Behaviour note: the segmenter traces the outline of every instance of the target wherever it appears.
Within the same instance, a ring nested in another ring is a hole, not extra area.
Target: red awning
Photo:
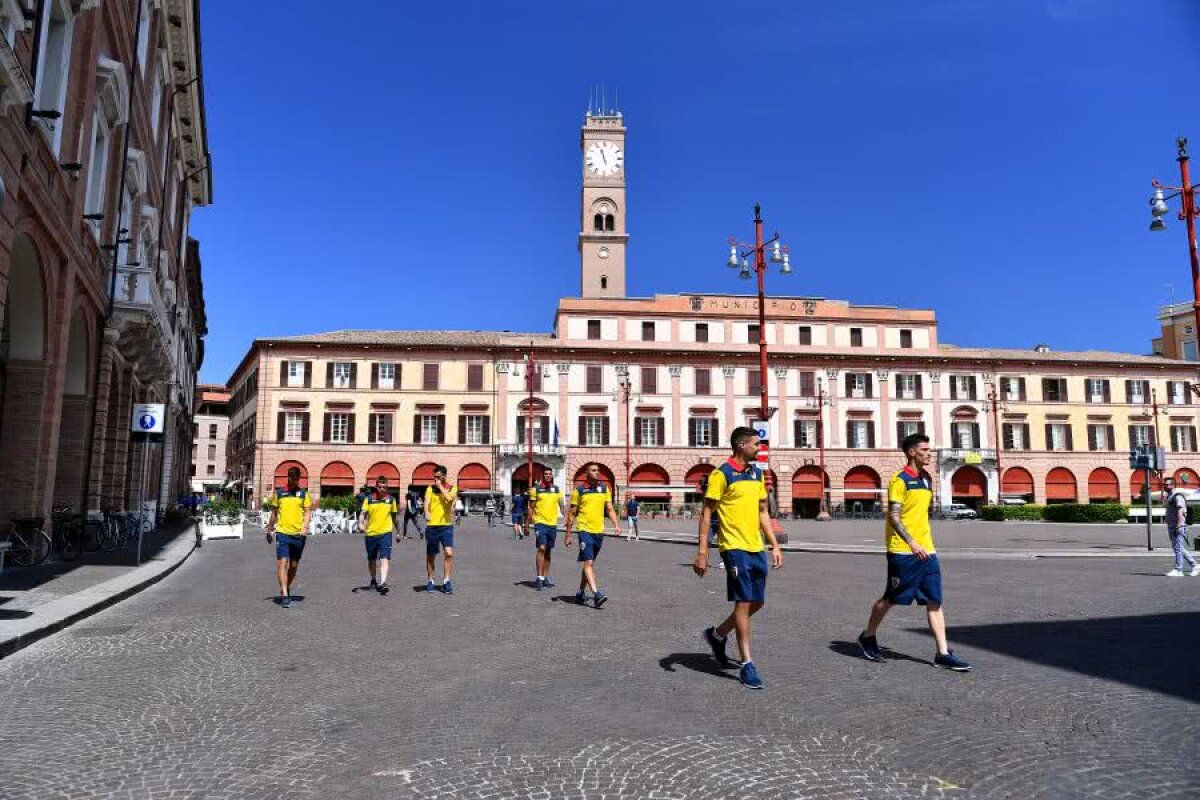
[[[1003,494],[1024,495],[1034,495],[1034,481],[1032,476],[1026,469],[1019,467],[1012,467],[1005,471],[1002,479],[1001,490]]]
[[[412,484],[432,484],[434,476],[434,469],[436,465],[431,462],[424,462],[414,469],[412,480]]]
[[[794,474],[792,480],[792,490],[793,498],[800,499],[819,500],[822,495],[822,474],[820,468],[813,466],[803,466]]]
[[[355,484],[355,477],[352,468],[343,462],[331,462],[322,469],[320,480],[321,486],[353,487]]]
[[[489,470],[482,465],[473,463],[465,466],[459,471],[456,483],[459,489],[468,490],[481,490],[486,491],[492,488],[491,476]]]
[[[1077,484],[1074,475],[1065,468],[1059,467],[1051,470],[1047,475],[1046,481],[1047,487],[1046,496],[1048,501],[1059,501],[1074,502],[1077,498]]]
[[[1112,470],[1103,467],[1094,469],[1089,475],[1088,482],[1089,501],[1106,500],[1118,501],[1120,497],[1119,479]]]
[[[389,462],[379,462],[368,468],[367,475],[367,483],[373,485],[378,477],[386,478],[391,483],[399,486],[400,478],[400,473],[397,467]]]
[[[297,461],[286,461],[279,464],[275,471],[275,476],[274,484],[276,488],[285,488],[287,485],[287,473],[290,468],[295,467],[299,468],[301,472],[299,483],[301,488],[308,488],[308,482],[307,471],[303,464]]]
[[[986,477],[976,468],[969,466],[960,467],[953,475],[951,482],[953,497],[982,498],[986,496]]]
[[[873,469],[863,466],[853,468],[846,473],[844,480],[844,495],[846,500],[864,500],[873,501],[879,499],[878,491],[881,485],[879,476]]]

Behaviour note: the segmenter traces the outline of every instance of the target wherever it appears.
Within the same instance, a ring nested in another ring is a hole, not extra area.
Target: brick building
[[[150,446],[149,496],[168,503],[187,485],[188,459],[175,457],[189,446],[195,381],[205,327],[198,244],[187,236],[192,210],[211,201],[204,113],[197,0],[0,0],[0,515],[47,514],[52,503],[123,508],[133,505],[141,480],[141,445],[130,441],[130,413],[133,402],[161,402],[167,406],[167,433]]]
[[[910,432],[926,432],[938,453],[934,478],[940,503],[979,503],[1009,497],[1041,502],[1129,500],[1143,481],[1128,468],[1128,446],[1155,441],[1169,445],[1172,470],[1197,486],[1195,364],[1161,357],[1099,352],[962,348],[940,342],[934,312],[803,297],[768,297],[765,336],[771,350],[768,376],[758,369],[758,299],[732,295],[660,295],[648,298],[625,298],[624,119],[612,113],[589,115],[582,130],[581,297],[560,300],[550,333],[525,334],[439,331],[347,331],[256,340],[231,377],[230,473],[257,499],[296,465],[316,494],[340,493],[382,474],[402,486],[423,486],[438,462],[467,490],[513,492],[525,485],[527,442],[533,442],[538,467],[549,465],[564,484],[573,481],[587,462],[598,461],[607,480],[650,501],[682,503],[704,475],[727,456],[730,429],[758,418],[758,386],[767,380],[774,407],[769,477],[780,509],[801,516],[816,516],[824,484],[830,507],[870,507],[901,460],[897,443]]]
[[[193,439],[191,455],[190,488],[192,493],[198,495],[212,495],[224,489],[228,479],[226,464],[227,441],[229,425],[229,407],[230,395],[223,386],[201,385],[197,387],[197,398],[193,420]]]

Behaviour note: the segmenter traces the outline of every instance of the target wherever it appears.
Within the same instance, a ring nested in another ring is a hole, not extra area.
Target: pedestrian
[[[527,496],[523,493],[515,493],[512,498],[512,509],[511,520],[513,528],[514,538],[521,539],[524,537],[524,527],[527,508]]]
[[[947,647],[940,566],[934,545],[929,518],[929,508],[932,498],[932,482],[925,469],[933,457],[928,435],[913,433],[900,443],[908,464],[893,476],[888,485],[888,512],[885,525],[887,556],[887,582],[883,594],[872,607],[866,629],[857,638],[863,657],[875,662],[885,661],[875,635],[878,627],[893,606],[917,603],[926,607],[927,621],[936,643],[934,665],[959,672],[970,671],[970,665]]]
[[[556,542],[558,523],[563,510],[563,491],[553,483],[553,469],[546,468],[539,483],[532,488],[530,496],[530,517],[535,537],[536,554],[535,559],[535,589],[551,588],[555,586],[549,574],[553,550]]]
[[[388,491],[387,477],[379,476],[372,494],[364,500],[360,507],[359,526],[363,531],[366,548],[367,566],[370,582],[369,588],[375,589],[383,596],[389,592],[387,581],[392,545],[392,538],[396,527],[397,505],[395,500]]]
[[[638,524],[639,517],[640,503],[632,493],[626,503],[626,515],[627,519],[626,538],[627,541],[636,540],[640,540]]]
[[[575,598],[580,605],[586,602],[585,589],[592,592],[594,607],[598,609],[609,599],[598,587],[594,565],[602,546],[604,534],[604,521],[606,517],[612,521],[617,536],[621,535],[621,523],[612,505],[610,492],[606,486],[600,482],[600,468],[596,462],[590,462],[584,467],[585,477],[584,483],[576,487],[572,492],[565,532],[564,544],[570,547],[572,530],[578,529],[580,550],[577,561],[581,563],[580,586]]]
[[[452,582],[454,549],[454,511],[459,489],[447,481],[447,471],[444,466],[438,465],[434,467],[433,482],[426,490],[424,505],[427,523],[425,528],[427,579],[426,592],[434,592],[437,587],[434,580],[434,573],[437,556],[440,550],[443,556],[443,579],[441,587],[444,594],[453,594]]]
[[[1162,482],[1167,496],[1165,502],[1165,510],[1167,530],[1171,541],[1174,553],[1174,568],[1165,575],[1169,577],[1194,576],[1200,575],[1200,565],[1187,548],[1188,516],[1187,498],[1182,492],[1177,490],[1174,479],[1168,477]],[[1185,561],[1189,565],[1187,573],[1183,570]]]
[[[724,650],[730,632],[736,632],[740,660],[739,681],[750,689],[762,689],[766,687],[752,659],[751,646],[751,618],[765,605],[765,589],[768,572],[768,560],[764,545],[770,548],[770,568],[782,567],[783,556],[771,527],[768,509],[766,484],[761,470],[755,463],[760,441],[753,428],[736,427],[731,434],[732,457],[709,474],[698,530],[698,550],[692,568],[701,578],[707,573],[709,558],[708,551],[713,516],[719,519],[717,543],[726,574],[727,600],[733,603],[733,610],[719,625],[705,629],[702,635],[721,667],[734,666]]]
[[[455,510],[455,517],[456,523],[460,523],[465,513],[465,508],[463,500],[460,498],[456,499],[454,508]]]
[[[312,510],[311,499],[307,490],[299,486],[301,472],[298,467],[290,467],[287,473],[287,486],[276,490],[270,500],[271,512],[266,531],[267,541],[276,543],[277,574],[280,591],[280,608],[288,609],[292,600],[292,590],[308,534]]]
[[[406,494],[402,531],[402,538],[408,539],[408,527],[410,520],[419,534],[423,536],[419,519],[420,507],[418,497],[415,492],[409,490]]]
[[[484,511],[488,528],[494,527],[494,520],[496,512],[496,503],[493,497],[489,496],[485,502],[484,507]]]

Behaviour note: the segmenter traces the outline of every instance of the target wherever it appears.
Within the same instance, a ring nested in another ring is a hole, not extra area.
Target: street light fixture
[[[1177,161],[1180,165],[1181,185],[1176,187],[1161,184],[1156,180],[1151,180],[1155,191],[1150,201],[1150,206],[1153,219],[1150,227],[1150,231],[1161,231],[1166,229],[1164,218],[1170,210],[1167,201],[1178,197],[1182,203],[1178,218],[1186,224],[1193,289],[1193,310],[1195,321],[1195,330],[1200,334],[1200,263],[1195,226],[1195,220],[1200,217],[1200,210],[1197,206],[1196,189],[1190,182],[1189,161],[1186,138],[1180,136],[1177,140]],[[1172,193],[1164,197],[1164,190]]]

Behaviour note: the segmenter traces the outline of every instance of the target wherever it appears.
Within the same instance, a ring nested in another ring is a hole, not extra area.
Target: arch
[[[960,419],[964,420],[969,419],[975,419],[978,415],[978,411],[976,408],[969,405],[964,404],[956,407],[951,411],[951,416],[956,419]]]
[[[32,361],[41,361],[45,359],[47,303],[41,260],[32,240],[26,234],[19,234],[15,239],[11,259],[4,324],[8,330],[9,358]]]
[[[520,412],[527,412],[531,409],[534,411],[545,411],[549,410],[549,403],[545,400],[539,397],[530,398],[526,397],[519,402],[517,407]]]
[[[308,472],[304,464],[298,461],[292,460],[282,461],[275,469],[274,474],[274,488],[285,488],[287,485],[287,473],[290,468],[295,467],[299,468],[301,471],[299,482],[300,488],[308,488]]]
[[[66,395],[85,395],[89,393],[88,376],[90,360],[88,356],[89,347],[88,327],[81,310],[77,309],[72,319],[69,333],[63,390]]]
[[[487,491],[492,489],[491,473],[483,464],[471,463],[464,466],[459,470],[456,480],[456,484],[460,490],[478,490]]]
[[[703,463],[696,465],[689,469],[685,475],[684,482],[690,486],[698,487],[716,467],[710,464]]]
[[[1174,478],[1178,488],[1195,489],[1200,487],[1200,477],[1194,469],[1184,467],[1177,470],[1174,474]]]
[[[320,485],[324,494],[325,487],[354,488],[355,484],[355,477],[353,469],[343,461],[333,461],[326,464],[320,474]]]
[[[1022,467],[1011,467],[1004,471],[1001,482],[1001,494],[1019,496],[1032,503],[1035,497],[1035,487],[1034,480],[1030,472]]]
[[[1118,476],[1110,469],[1103,467],[1099,467],[1092,470],[1088,478],[1088,490],[1089,502],[1120,502],[1120,489]]]
[[[377,462],[370,467],[366,473],[366,482],[373,485],[377,478],[382,477],[388,480],[391,485],[399,486],[401,475],[397,467],[393,464],[389,462]]]
[[[630,475],[630,486],[626,490],[631,494],[635,493],[640,500],[644,500],[670,502],[670,493],[641,488],[645,484],[665,486],[670,484],[670,478],[666,469],[654,463],[646,463],[635,468]],[[633,488],[634,484],[639,485],[635,492]]]
[[[528,483],[528,462],[523,462],[513,473],[513,481],[519,481],[524,483]],[[535,461],[533,465],[533,476],[536,480],[541,477],[543,471],[548,468],[545,464]]]
[[[852,468],[846,473],[843,480],[844,492],[844,498],[845,502],[858,501],[867,501],[874,502],[880,500],[881,477],[872,467],[860,465]]]
[[[1145,470],[1133,470],[1130,482],[1132,499],[1136,502],[1140,498],[1142,498],[1145,487]],[[1152,470],[1150,487],[1152,492],[1158,493],[1162,492],[1162,483],[1160,475]]]
[[[1074,474],[1068,469],[1064,467],[1055,467],[1048,472],[1046,478],[1046,503],[1073,503],[1077,501],[1077,483]]]
[[[414,469],[411,480],[411,484],[427,485],[432,483],[434,475],[434,470],[437,465],[433,462],[423,462]]]
[[[794,499],[809,500],[820,500],[822,492],[822,484],[827,491],[831,482],[828,473],[823,473],[819,466],[807,465],[801,467],[792,474],[792,493]]]
[[[599,465],[601,475],[600,482],[606,486],[611,492],[615,492],[614,488],[616,484],[615,476],[611,469],[601,462],[597,462]],[[571,484],[571,488],[585,482],[584,469],[586,464],[580,466],[575,475]]]
[[[964,465],[955,471],[951,478],[951,493],[953,502],[965,502],[971,504],[981,504],[987,495],[987,478],[976,466]]]

